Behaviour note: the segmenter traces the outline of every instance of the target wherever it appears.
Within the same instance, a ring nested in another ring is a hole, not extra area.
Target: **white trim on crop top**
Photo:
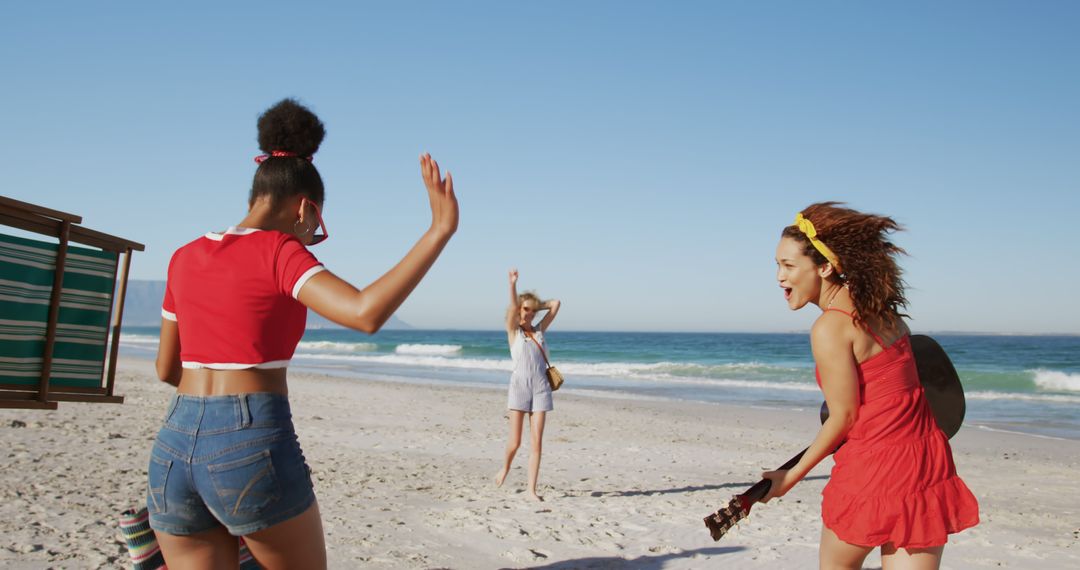
[[[204,237],[216,241],[222,241],[224,235],[247,235],[263,230],[256,228],[250,228],[235,226],[230,226],[225,232],[207,232]],[[301,289],[314,275],[326,270],[325,266],[320,264],[311,268],[299,277],[293,287],[291,294],[293,298],[298,300],[298,296]],[[177,322],[177,314],[161,309],[161,316],[167,320]],[[243,364],[238,367],[252,367],[252,365]],[[205,367],[217,367],[220,365],[214,364]],[[228,364],[223,364],[220,366],[228,366]]]
[[[182,361],[182,369],[205,369],[228,370],[255,369],[270,369],[287,368],[292,360],[285,359],[258,363],[206,363],[190,361]],[[222,241],[225,235],[249,235],[263,230],[256,228],[250,228],[238,226],[231,226],[223,232],[207,232],[203,237],[215,241]],[[294,299],[298,299],[299,292],[311,277],[325,270],[324,266],[320,264],[310,268],[298,278],[292,289],[291,294]],[[162,317],[173,322],[178,322],[176,314],[162,309]]]

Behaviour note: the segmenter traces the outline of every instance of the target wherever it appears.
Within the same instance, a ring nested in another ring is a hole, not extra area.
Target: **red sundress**
[[[846,543],[873,547],[890,543],[899,548],[924,548],[945,545],[948,535],[976,525],[979,521],[977,500],[957,474],[948,440],[935,421],[919,379],[909,335],[905,335],[888,347],[871,331],[882,352],[857,365],[860,393],[858,418],[836,455],[830,479],[823,491],[822,514],[824,524]]]

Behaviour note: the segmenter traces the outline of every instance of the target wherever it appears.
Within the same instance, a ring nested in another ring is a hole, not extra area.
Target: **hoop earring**
[[[306,236],[308,233],[312,232],[313,228],[308,227],[302,232],[296,231],[296,227],[300,224],[301,220],[297,219],[294,223],[294,232],[298,237],[302,236]]]

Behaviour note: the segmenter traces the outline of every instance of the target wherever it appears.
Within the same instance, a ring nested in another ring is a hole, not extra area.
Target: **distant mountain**
[[[166,281],[153,281],[129,280],[127,285],[122,326],[158,326],[161,321],[161,306],[166,285]]]
[[[158,326],[161,321],[161,307],[166,285],[166,281],[138,280],[129,280],[127,288],[124,311],[123,326]],[[309,310],[307,328],[312,329],[344,328]],[[413,327],[395,316],[391,316],[390,320],[384,325],[383,329],[392,330],[412,329]]]

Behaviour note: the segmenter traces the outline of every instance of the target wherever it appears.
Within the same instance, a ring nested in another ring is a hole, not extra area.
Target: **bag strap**
[[[533,334],[521,327],[522,332],[523,332],[530,337],[540,350],[543,357],[548,368],[552,367],[545,352],[543,345],[537,341]]]

